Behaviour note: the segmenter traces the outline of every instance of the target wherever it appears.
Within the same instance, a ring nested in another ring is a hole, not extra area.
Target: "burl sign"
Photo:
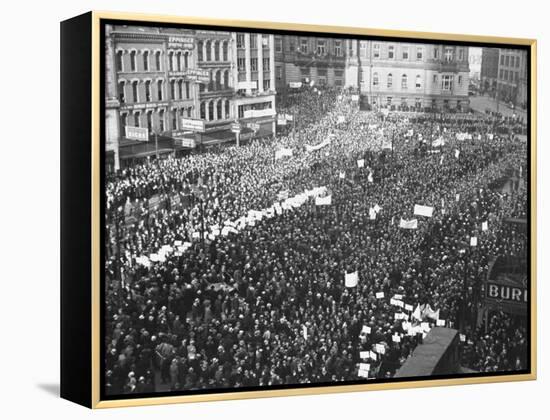
[[[491,282],[490,281],[485,284],[485,303],[487,308],[494,310],[499,310],[514,314],[525,315],[527,312],[527,306],[529,297],[528,288],[517,285],[510,285]]]

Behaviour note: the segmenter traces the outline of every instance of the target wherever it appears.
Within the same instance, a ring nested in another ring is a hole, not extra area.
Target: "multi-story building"
[[[360,89],[362,101],[377,106],[449,109],[466,109],[469,105],[468,93],[469,75],[468,48],[460,46],[376,41],[372,40],[348,40],[346,50],[346,86]]]
[[[499,60],[499,48],[483,48],[482,51],[481,74],[481,89],[483,93],[487,93],[493,96],[496,91],[497,85],[498,72]]]
[[[233,55],[234,59],[233,84],[236,94],[233,100],[235,119],[241,120],[241,139],[254,135],[261,136],[272,135],[275,131],[275,117],[276,113],[275,104],[275,79],[274,36],[266,34],[237,32],[232,34]]]
[[[525,50],[511,49],[499,49],[497,87],[497,100],[508,102],[525,108],[527,101],[527,53]]]
[[[229,124],[234,114],[231,103],[233,94],[231,33],[227,32],[199,31],[185,29],[115,26],[108,26],[106,34],[106,143],[108,166],[117,169],[126,161],[153,155],[172,153],[229,133]],[[141,140],[129,135],[127,127],[145,128],[148,136]],[[194,121],[200,123],[193,128]]]
[[[276,35],[274,40],[275,44],[275,63],[276,85],[278,90],[288,87],[289,83],[303,82],[308,83],[312,81],[319,86],[344,86],[345,80],[345,67],[346,63],[345,52],[345,39],[294,36],[290,35]]]

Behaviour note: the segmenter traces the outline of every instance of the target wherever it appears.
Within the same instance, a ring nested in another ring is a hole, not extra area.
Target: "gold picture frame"
[[[427,387],[534,380],[537,376],[536,249],[536,186],[537,162],[536,141],[537,115],[537,41],[528,39],[360,28],[349,27],[216,19],[98,11],[94,11],[62,23],[62,85],[67,84],[65,94],[62,87],[62,123],[62,162],[78,158],[69,151],[67,136],[89,131],[89,165],[83,165],[82,170],[92,169],[86,178],[79,177],[73,164],[62,168],[62,236],[62,267],[68,266],[62,270],[62,313],[62,377],[61,396],[92,408],[103,408],[273,397]],[[444,379],[429,379],[358,384],[341,384],[318,387],[301,387],[216,393],[135,398],[101,399],[101,343],[104,338],[100,336],[101,314],[101,294],[102,246],[100,230],[103,214],[101,195],[101,127],[102,75],[101,68],[101,26],[104,21],[154,22],[160,26],[164,24],[198,25],[204,27],[227,27],[256,30],[310,32],[321,34],[343,34],[352,36],[381,37],[391,39],[438,40],[527,47],[529,51],[529,115],[530,167],[530,286],[530,373]],[[83,93],[88,89],[91,101],[88,106],[90,124],[69,114],[68,107],[79,99],[70,97],[70,88],[74,91],[77,81],[68,82],[64,77],[83,67],[75,67],[74,44],[63,50],[63,43],[68,44],[84,39],[85,46],[83,54],[89,54],[90,67],[87,71],[90,85],[82,87]],[[89,352],[81,354],[82,366],[89,365],[89,371],[83,377],[90,382],[77,385],[76,376],[70,372],[76,360],[67,356],[72,352],[77,328],[86,337],[81,349],[89,344]],[[77,221],[66,216],[71,208],[69,196],[84,185],[90,211],[82,216],[91,218]],[[80,239],[63,235],[77,223],[85,224],[90,239],[89,244],[80,244],[79,250],[73,249]],[[85,306],[91,310],[89,316],[77,311],[72,301],[83,297],[90,300]],[[77,267],[74,258],[82,249],[89,250],[84,263]],[[79,275],[80,286],[68,285],[69,276]],[[80,184],[67,184],[67,177],[74,176],[81,180]],[[74,124],[85,125],[78,128]],[[74,34],[81,33],[80,38]]]

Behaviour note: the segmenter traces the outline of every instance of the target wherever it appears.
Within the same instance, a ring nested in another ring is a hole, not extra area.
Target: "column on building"
[[[246,80],[247,84],[250,83],[251,79],[251,69],[250,38],[251,34],[246,32],[245,37],[245,62]],[[252,93],[249,85],[247,85],[246,90],[246,94],[249,95]]]
[[[257,86],[258,92],[263,92],[263,35],[261,34],[256,34],[257,38],[257,60],[258,62],[257,67],[257,71],[258,77]]]
[[[270,34],[272,35],[269,35],[269,49],[270,67],[269,72],[270,70],[270,89],[274,91],[276,86],[275,83],[275,52],[274,39],[274,35]]]

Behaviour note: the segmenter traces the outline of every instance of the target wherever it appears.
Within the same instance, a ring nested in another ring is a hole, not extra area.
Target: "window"
[[[392,103],[392,97],[390,96],[389,95],[386,99],[387,104],[389,107]]]
[[[458,77],[458,85],[462,85],[462,77],[460,74]]]
[[[135,71],[137,70],[136,61],[136,51],[132,51],[130,54],[130,59],[131,71]]]
[[[238,71],[241,72],[245,71],[245,58],[238,58],[237,63]]]
[[[419,98],[415,98],[415,107],[417,108],[421,108],[422,104],[421,99]]]
[[[134,103],[138,102],[138,83],[139,82],[135,81],[133,82],[132,83],[132,99]]]
[[[229,100],[226,99],[225,102],[225,119],[231,118],[230,117],[230,104]]]
[[[176,99],[176,91],[175,80],[171,80],[170,83],[170,91],[171,99],[174,100]]]
[[[135,112],[137,113],[134,113],[134,126],[136,127],[140,127],[140,116],[139,112]]]
[[[395,47],[393,45],[389,45],[391,46],[388,46],[388,59],[393,59],[394,57],[394,53]]]
[[[415,87],[418,88],[416,89],[421,88],[422,82],[422,80],[421,75],[417,75],[415,81]]]
[[[230,71],[226,70],[223,75],[223,85],[226,90],[229,86],[229,72]]]
[[[159,51],[158,50],[155,54],[155,66],[157,71],[161,71],[161,59],[160,61],[161,52]]]
[[[223,61],[228,61],[228,46],[227,42],[224,42],[223,45],[223,49],[222,47],[223,53]]]
[[[186,94],[185,96],[188,100],[190,97],[190,82],[186,81],[185,84],[185,92]]]
[[[409,58],[409,51],[408,47],[403,47],[402,52],[402,59],[404,60],[408,60]]]
[[[282,38],[278,37],[276,37],[275,40],[275,52],[280,53],[283,51],[283,45]]]
[[[360,56],[365,57],[367,56],[367,42],[361,41],[359,41],[360,47]]]
[[[151,97],[151,80],[150,82],[149,80],[145,82],[145,96],[146,102],[151,102],[152,98]]]
[[[270,70],[270,59],[268,56],[267,58],[263,58],[263,71],[265,72]]]
[[[444,57],[446,62],[449,62],[453,60],[453,47],[445,47],[444,52]]]
[[[422,60],[423,58],[423,48],[421,47],[417,47],[416,59],[418,60]]]
[[[334,71],[335,77],[343,77],[344,73],[344,71],[342,70],[337,70],[335,69]]]
[[[255,34],[250,34],[250,48],[253,49],[257,49],[257,35]]]
[[[393,77],[391,73],[389,73],[387,77],[387,87],[390,88],[392,87],[393,81]]]
[[[169,71],[174,71],[174,59],[173,61],[174,54],[173,52],[169,52],[168,56],[169,62]]]
[[[437,74],[434,74],[433,77],[433,83],[436,84],[437,84],[438,80],[438,78]]]
[[[277,80],[282,80],[282,67],[280,66],[276,66],[276,76]]]
[[[122,81],[118,83],[118,88],[119,100],[121,103],[125,103],[125,83],[126,82]]]
[[[377,72],[376,72],[374,73],[373,74],[373,81],[371,82],[374,84],[372,85],[377,87],[379,84],[379,77]]]
[[[149,71],[149,52],[147,51],[146,50],[143,54],[143,65],[144,71]]]
[[[335,42],[334,40],[334,51],[335,55],[339,57],[342,56],[342,49],[341,42],[340,40],[336,40]]]
[[[181,71],[182,67],[182,56],[181,52],[178,52],[176,56],[177,66],[177,70],[180,71]]]
[[[499,78],[502,79],[503,79],[503,75],[504,71],[505,70],[501,69],[499,71]]]
[[[401,106],[407,106],[407,98],[405,97],[401,97]]]
[[[163,81],[159,79],[158,84],[157,97],[159,101],[162,101],[163,99]]]
[[[459,48],[458,51],[458,58],[459,56],[458,60],[460,61],[463,61],[464,59],[464,52],[463,48]]]
[[[244,48],[245,44],[244,39],[244,34],[240,33],[238,33],[236,37],[236,40],[237,48]]]
[[[189,60],[189,53],[185,53],[184,56],[184,68],[187,69],[189,65],[188,58]]]
[[[177,128],[177,111],[175,108],[172,112],[172,130],[176,130]]]
[[[325,55],[326,51],[326,42],[323,40],[318,40],[317,43],[317,54],[320,55]]]
[[[148,111],[146,114],[146,118],[147,128],[150,133],[152,132],[152,111]]]
[[[435,46],[433,50],[433,57],[434,59],[438,59],[439,53],[439,47]]]
[[[214,116],[214,105],[213,101],[210,101],[208,105],[208,119],[209,121],[213,120]]]
[[[207,41],[205,45],[206,53],[206,58],[205,56],[206,61],[211,61],[212,59],[212,50],[211,52],[212,45],[210,41]]]
[[[407,89],[407,75],[405,74],[403,74],[401,80],[401,88],[403,89]]]
[[[270,80],[268,79],[264,79],[263,82],[263,90],[266,91],[270,90]]]
[[[256,58],[251,58],[250,61],[251,71],[257,71],[258,59]]]
[[[204,120],[206,120],[206,109],[205,104],[203,101],[200,105],[200,118]]]
[[[365,73],[362,67],[359,67],[359,79],[360,83],[364,83],[365,81]]]
[[[214,59],[215,61],[219,61],[220,59],[219,42],[215,42],[214,45]]]
[[[308,52],[308,40],[303,38],[300,41],[300,51],[305,54],[309,53]]]
[[[442,89],[447,91],[452,90],[453,84],[453,76],[451,75],[443,75],[442,78]]]
[[[160,110],[158,113],[159,123],[159,132],[164,132],[165,130],[165,114],[164,110]]]
[[[127,119],[128,115],[129,114],[124,113],[125,114],[121,114],[120,123],[121,123],[122,133],[125,133],[125,129],[128,123]]]
[[[509,64],[510,58],[510,56],[506,56],[505,59],[505,66],[508,67],[510,63]]]
[[[503,67],[504,63],[504,55],[500,55],[500,65],[502,65]]]
[[[216,113],[217,119],[223,119],[223,104],[222,100],[219,100],[216,105]]]
[[[118,51],[116,55],[116,70],[119,72],[123,71],[123,53],[122,51]]]
[[[178,95],[180,99],[182,99],[184,98],[183,89],[183,81],[181,80],[179,80],[177,84],[178,84]]]
[[[200,41],[197,43],[198,61],[202,61],[204,60],[203,53],[203,43],[204,42]]]
[[[519,72],[514,72],[515,78],[515,82],[518,83],[519,81]]]
[[[380,59],[380,44],[374,44],[373,47],[373,57],[378,59],[379,57]]]

